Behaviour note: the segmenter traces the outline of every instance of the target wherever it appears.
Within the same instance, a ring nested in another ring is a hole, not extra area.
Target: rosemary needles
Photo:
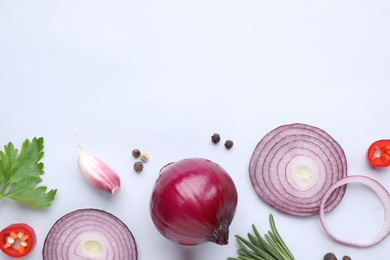
[[[253,230],[255,235],[248,233],[248,240],[236,234],[236,240],[240,248],[237,250],[238,254],[238,258],[227,258],[227,260],[296,260],[282,239],[277,230],[275,224],[272,214],[270,214],[269,217],[271,229],[269,232],[262,237],[254,225],[252,225]]]

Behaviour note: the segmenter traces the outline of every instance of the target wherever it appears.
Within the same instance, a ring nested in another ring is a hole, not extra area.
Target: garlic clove
[[[114,169],[98,156],[90,152],[84,148],[79,144],[77,144],[78,152],[78,160],[77,162],[79,170],[86,180],[99,189],[109,193],[114,194],[118,193],[120,189],[120,180],[119,176]]]

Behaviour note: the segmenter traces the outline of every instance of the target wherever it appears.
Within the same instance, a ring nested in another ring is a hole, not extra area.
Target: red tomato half
[[[36,242],[36,235],[32,227],[26,224],[22,223],[17,223],[9,226],[4,229],[0,232],[0,248],[3,252],[9,256],[13,257],[18,258],[28,255],[34,247]]]

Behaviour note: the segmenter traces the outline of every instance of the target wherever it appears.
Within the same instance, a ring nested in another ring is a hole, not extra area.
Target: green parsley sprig
[[[27,139],[23,142],[20,154],[18,154],[18,151],[11,142],[4,146],[4,152],[0,150],[0,199],[7,197],[16,201],[27,205],[34,208],[38,208],[49,207],[54,199],[57,189],[46,192],[47,188],[46,186],[42,186],[36,187],[38,183],[42,181],[40,176],[44,173],[43,168],[43,164],[40,160],[44,154],[43,149],[43,137],[40,138],[33,138],[31,141]]]
[[[240,248],[237,250],[238,254],[238,258],[227,258],[227,260],[296,260],[288,248],[279,234],[276,228],[273,216],[270,213],[269,217],[271,229],[272,230],[267,232],[269,233],[264,235],[265,239],[261,236],[256,227],[252,225],[254,231],[254,235],[248,232],[248,239],[243,238],[242,236],[236,235],[236,240]]]

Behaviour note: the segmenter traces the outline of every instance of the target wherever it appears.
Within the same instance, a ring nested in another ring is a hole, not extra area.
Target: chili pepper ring
[[[8,226],[0,232],[0,249],[6,254],[11,257],[18,258],[23,257],[29,254],[33,249],[35,245],[36,241],[36,235],[34,229],[28,225],[23,223],[17,223]],[[20,242],[18,246],[14,246],[18,244],[18,240]]]
[[[367,158],[371,165],[375,167],[386,167],[390,166],[390,140],[388,139],[381,139],[383,140],[374,141],[376,142],[372,143],[368,150],[367,154]],[[376,155],[377,152],[380,152],[379,156]]]

